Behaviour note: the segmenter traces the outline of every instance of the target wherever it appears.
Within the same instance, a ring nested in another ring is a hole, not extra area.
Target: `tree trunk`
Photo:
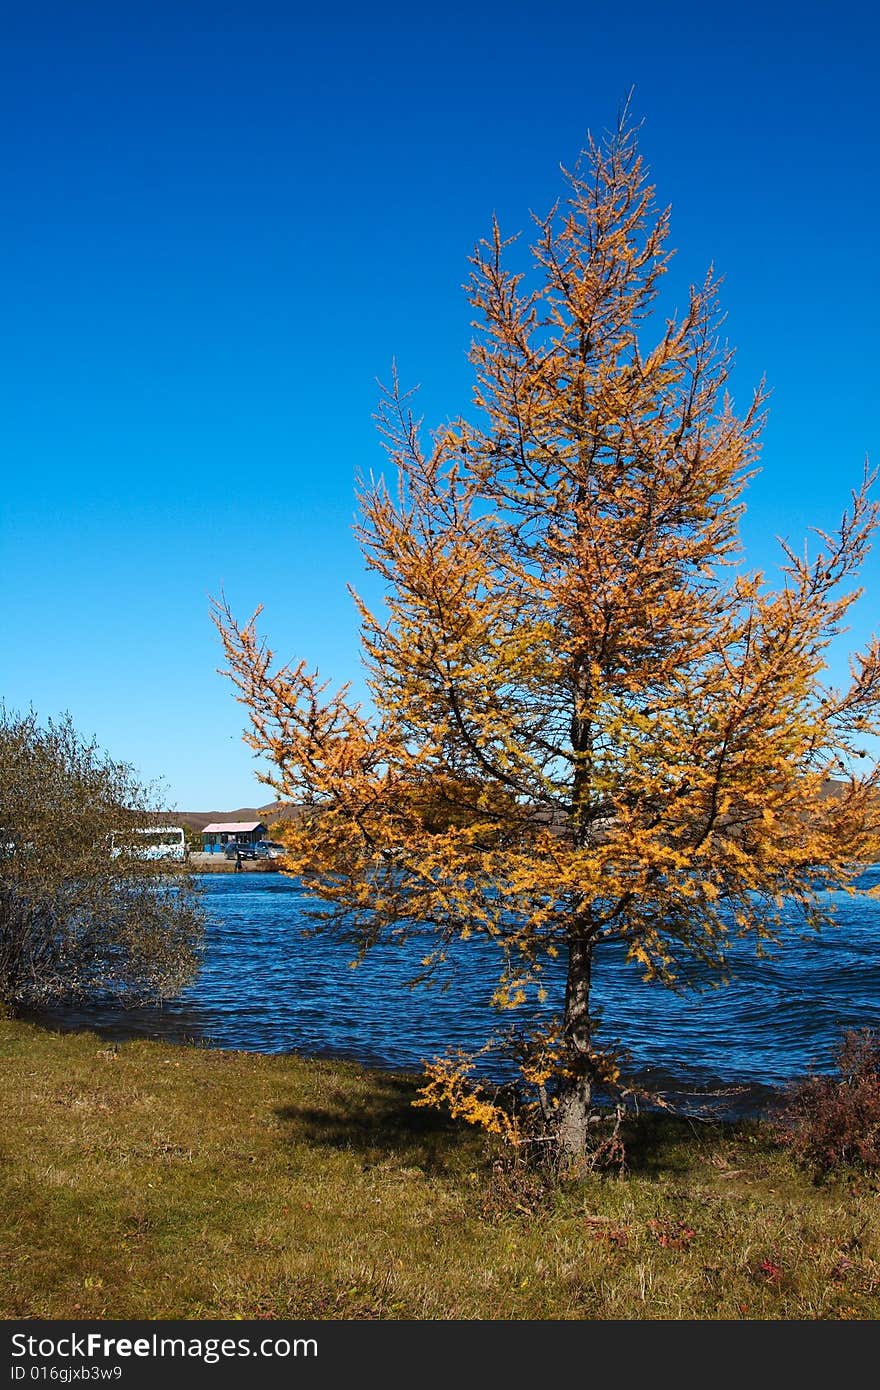
[[[576,937],[570,941],[563,1028],[567,1049],[566,1065],[567,1071],[560,1089],[558,1116],[558,1141],[560,1158],[568,1161],[580,1159],[586,1152],[592,1093],[592,1069],[590,1061],[591,1027],[589,1004],[592,956],[592,942]]]

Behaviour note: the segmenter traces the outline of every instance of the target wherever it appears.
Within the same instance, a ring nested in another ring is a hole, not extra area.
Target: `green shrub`
[[[19,716],[0,705],[0,1007],[9,1010],[90,1000],[132,1005],[172,996],[194,976],[204,925],[195,884],[182,865],[169,866],[146,859],[138,850],[138,834],[158,824],[151,790],[142,786],[130,766],[115,760],[77,732],[68,716],[41,726],[33,712]]]

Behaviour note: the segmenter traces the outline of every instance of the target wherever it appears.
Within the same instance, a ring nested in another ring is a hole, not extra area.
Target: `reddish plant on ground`
[[[849,1165],[880,1167],[880,1033],[871,1029],[846,1031],[835,1054],[837,1073],[827,1076],[814,1075],[792,1085],[788,1090],[785,1105],[776,1122],[781,1142],[792,1151],[798,1160],[810,1165],[818,1175]]]

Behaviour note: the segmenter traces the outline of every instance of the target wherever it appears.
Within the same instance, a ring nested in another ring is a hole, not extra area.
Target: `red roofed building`
[[[268,828],[265,823],[258,821],[243,821],[241,822],[214,822],[205,826],[202,831],[204,851],[208,853],[225,853],[230,846],[238,847],[243,852],[248,851],[252,853],[256,843],[266,838]]]

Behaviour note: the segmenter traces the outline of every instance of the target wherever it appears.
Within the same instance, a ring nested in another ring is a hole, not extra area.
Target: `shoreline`
[[[194,1029],[187,1035],[185,1027],[175,1036],[175,1030],[149,1026],[152,1020],[142,1018],[126,1025],[125,1010],[94,1010],[115,1015],[111,1018],[90,1017],[88,1008],[57,1006],[53,1008],[22,1010],[11,1019],[60,1035],[95,1036],[98,1040],[120,1044],[147,1042],[183,1050],[255,1058],[289,1058],[306,1066],[331,1064],[354,1065],[370,1076],[393,1075],[415,1079],[421,1075],[421,1068],[380,1058],[370,1060],[352,1051],[328,1046],[303,1051],[295,1047],[271,1050],[227,1046]],[[657,1068],[632,1073],[627,1079],[633,1098],[628,1107],[635,1113],[667,1113],[676,1118],[724,1124],[763,1119],[782,1103],[785,1085],[774,1085],[755,1079],[731,1081],[709,1076],[704,1083],[696,1083]],[[600,1105],[613,1105],[615,1097],[597,1088],[596,1095]],[[162,1004],[151,1006],[161,1016]]]
[[[187,857],[186,866],[190,871],[196,874],[216,873],[221,874],[239,872],[252,873],[281,872],[279,860],[255,859],[242,859],[240,866],[223,855],[204,854],[192,851]]]

